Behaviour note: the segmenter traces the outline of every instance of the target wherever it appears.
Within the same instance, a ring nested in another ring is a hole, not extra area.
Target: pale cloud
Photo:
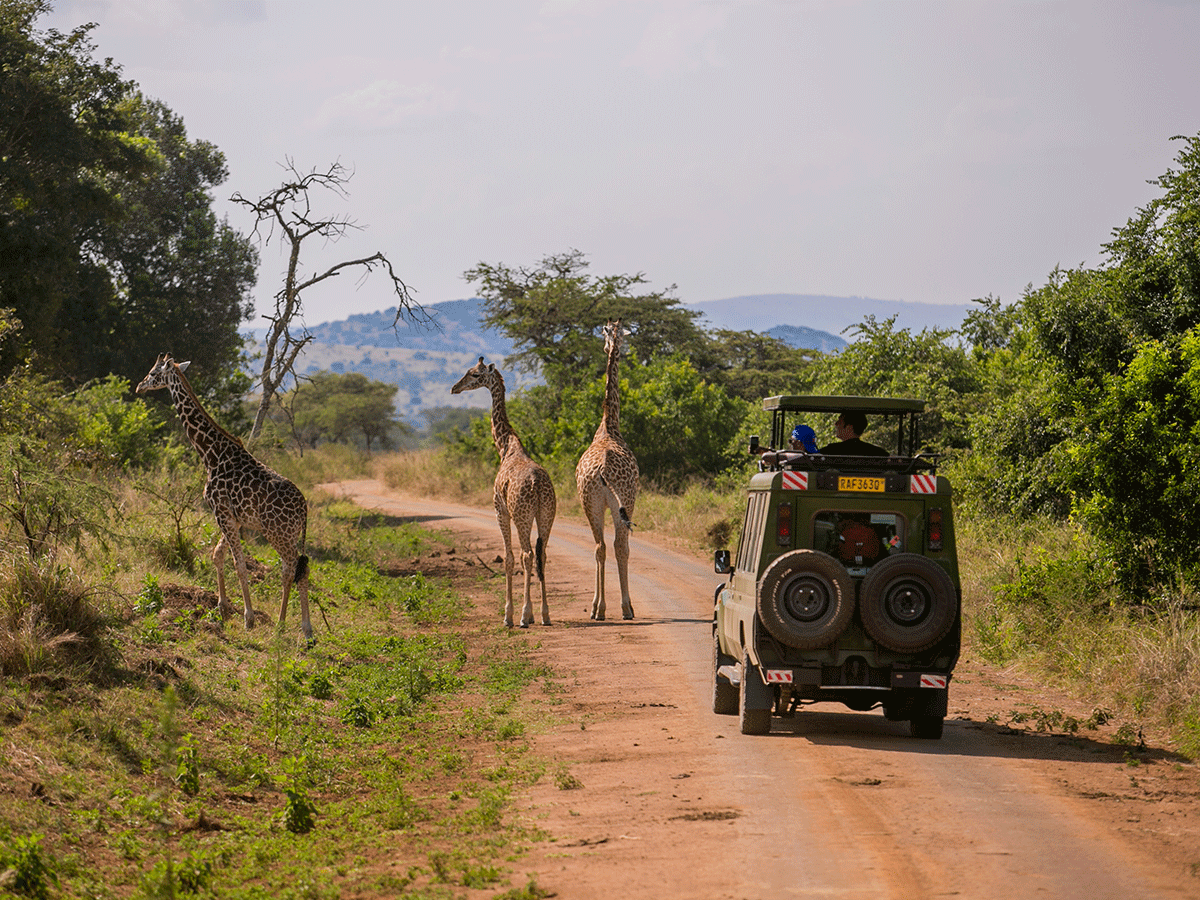
[[[413,85],[385,79],[374,81],[362,87],[334,95],[322,103],[311,121],[312,127],[319,130],[342,129],[365,132],[394,130],[414,121],[447,115],[456,108],[456,92],[428,84]]]
[[[721,31],[728,19],[729,8],[723,5],[674,2],[665,4],[649,20],[635,48],[623,60],[624,65],[655,75],[671,72],[692,70],[706,66],[720,66],[724,63],[715,41],[710,40]]]

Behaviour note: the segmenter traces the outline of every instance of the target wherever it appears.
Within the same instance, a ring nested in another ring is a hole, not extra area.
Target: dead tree
[[[298,354],[312,339],[301,319],[303,294],[308,289],[349,269],[359,268],[362,278],[381,268],[390,279],[398,300],[395,324],[406,314],[412,321],[430,322],[428,314],[411,296],[408,286],[397,276],[390,261],[381,251],[362,258],[342,261],[317,274],[305,276],[301,272],[300,255],[303,242],[315,236],[326,242],[336,242],[358,226],[347,216],[314,216],[312,191],[318,188],[330,191],[342,198],[348,197],[345,186],[354,174],[336,161],[323,171],[313,170],[303,175],[289,158],[284,165],[286,176],[283,184],[254,202],[235,192],[230,200],[249,208],[257,216],[253,232],[266,246],[277,232],[290,250],[283,288],[276,294],[274,315],[264,316],[269,322],[261,374],[261,396],[251,435],[252,440],[260,435],[271,403],[288,377],[297,378],[293,367]]]

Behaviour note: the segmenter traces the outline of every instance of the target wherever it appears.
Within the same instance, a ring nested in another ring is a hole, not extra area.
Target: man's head
[[[846,440],[861,437],[867,426],[867,419],[865,414],[860,411],[851,410],[842,412],[835,424],[835,433],[839,440]]]

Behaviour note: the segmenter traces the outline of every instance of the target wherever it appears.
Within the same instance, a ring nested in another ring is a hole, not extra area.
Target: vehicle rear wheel
[[[741,734],[758,735],[770,733],[772,709],[747,709],[747,692],[752,682],[756,685],[762,685],[761,676],[758,670],[750,661],[748,655],[743,654],[741,678],[739,682],[739,721]]]
[[[804,549],[790,552],[774,560],[762,577],[757,604],[757,612],[765,628],[775,639],[792,648],[804,650],[816,649],[832,643],[844,630],[852,618],[854,609],[854,585],[843,565],[831,556],[819,551]]]
[[[918,652],[932,647],[951,630],[958,613],[957,593],[950,577],[939,565],[917,554],[903,553],[884,560],[873,566],[861,585],[860,614],[866,632],[881,645],[897,652]]]
[[[733,715],[739,712],[739,688],[729,682],[727,678],[719,672],[720,667],[734,664],[734,659],[721,652],[718,636],[714,628],[713,637],[713,677],[712,710],[715,714],[724,715]]]

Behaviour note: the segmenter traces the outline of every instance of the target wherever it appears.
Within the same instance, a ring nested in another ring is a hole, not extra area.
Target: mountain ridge
[[[491,400],[484,391],[450,395],[450,388],[480,356],[501,365],[516,347],[502,332],[481,325],[482,298],[441,301],[424,307],[435,324],[429,326],[403,318],[396,322],[396,307],[307,327],[313,339],[298,361],[297,370],[303,376],[321,371],[354,372],[398,387],[395,404],[398,416],[414,425],[422,426],[422,410],[438,407],[488,408]],[[797,348],[834,352],[848,344],[841,335],[870,315],[882,320],[895,315],[897,328],[959,327],[968,307],[817,295],[772,294],[746,296],[681,305],[701,313],[699,324],[706,329],[749,330],[765,333]],[[509,392],[538,383],[534,375],[505,371]],[[261,335],[253,340],[261,347]]]

